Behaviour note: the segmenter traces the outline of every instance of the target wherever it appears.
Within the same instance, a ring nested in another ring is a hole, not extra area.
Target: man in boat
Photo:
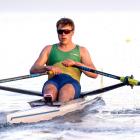
[[[97,74],[92,73],[90,72],[82,71],[77,68],[73,67],[74,66],[85,66],[94,69],[96,69],[91,59],[90,55],[88,51],[85,47],[77,45],[78,44],[73,43],[72,38],[74,34],[75,28],[74,21],[68,18],[61,18],[61,19],[57,21],[56,25],[59,42],[59,43],[54,44],[52,45],[48,45],[44,47],[39,56],[31,68],[30,71],[31,74],[36,73],[40,73],[48,71],[52,72],[48,75],[48,79],[45,83],[42,89],[42,92],[45,99],[50,99],[51,97],[51,101],[55,101],[57,100],[61,102],[67,102],[73,99],[79,98],[80,96],[81,91],[80,80],[81,74],[82,72],[88,76],[88,77],[97,78]]]

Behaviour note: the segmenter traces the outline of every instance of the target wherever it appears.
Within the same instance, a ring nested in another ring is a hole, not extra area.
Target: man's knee
[[[43,89],[43,95],[44,97],[51,96],[52,97],[52,101],[55,101],[57,97],[57,90],[56,86],[52,84],[50,84],[46,85]]]
[[[72,84],[67,84],[65,85],[60,89],[59,94],[59,98],[58,98],[60,102],[66,102],[71,100],[74,99],[75,94],[75,90]]]

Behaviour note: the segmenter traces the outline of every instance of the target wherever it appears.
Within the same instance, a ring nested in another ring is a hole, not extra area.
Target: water
[[[13,125],[5,123],[5,116],[7,113],[28,108],[30,106],[26,103],[29,101],[39,99],[39,97],[30,96],[12,93],[10,92],[0,91],[0,140],[26,140],[30,139],[35,140],[80,140],[78,139],[84,140],[88,140],[92,139],[99,140],[103,139],[106,140],[110,139],[117,140],[137,140],[140,136],[140,98],[138,94],[138,89],[133,90],[133,94],[129,93],[131,89],[127,87],[122,89],[116,90],[102,94],[102,100],[98,101],[94,106],[90,105],[90,106],[79,112],[70,113],[64,116],[48,121],[30,124],[19,124]]]

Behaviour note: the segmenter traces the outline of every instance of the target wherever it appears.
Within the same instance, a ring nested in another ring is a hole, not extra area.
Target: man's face
[[[66,25],[66,26],[59,25],[57,30],[58,36],[60,43],[61,43],[65,45],[69,43],[72,39],[72,35],[73,37],[74,32],[71,26],[70,25]]]

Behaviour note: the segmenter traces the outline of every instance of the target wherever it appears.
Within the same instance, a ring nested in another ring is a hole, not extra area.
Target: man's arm
[[[49,54],[51,49],[51,46],[46,46],[41,52],[39,56],[31,68],[30,71],[31,74],[36,73],[46,72],[47,70],[46,64],[48,59]]]
[[[88,67],[92,69],[96,70],[96,68],[93,63],[91,59],[91,57],[88,51],[85,47],[81,47],[80,49],[81,63],[82,64],[78,64],[78,63],[75,65],[79,65]],[[89,72],[83,71],[83,73],[90,77],[95,78],[97,78],[98,74],[93,73]]]
[[[48,60],[48,59],[52,46],[46,46],[41,52],[38,58],[33,65],[30,70],[30,72],[31,74],[36,73],[42,73],[47,71],[51,71],[54,75],[62,73],[61,69],[58,67],[54,66],[50,66],[46,65]]]

